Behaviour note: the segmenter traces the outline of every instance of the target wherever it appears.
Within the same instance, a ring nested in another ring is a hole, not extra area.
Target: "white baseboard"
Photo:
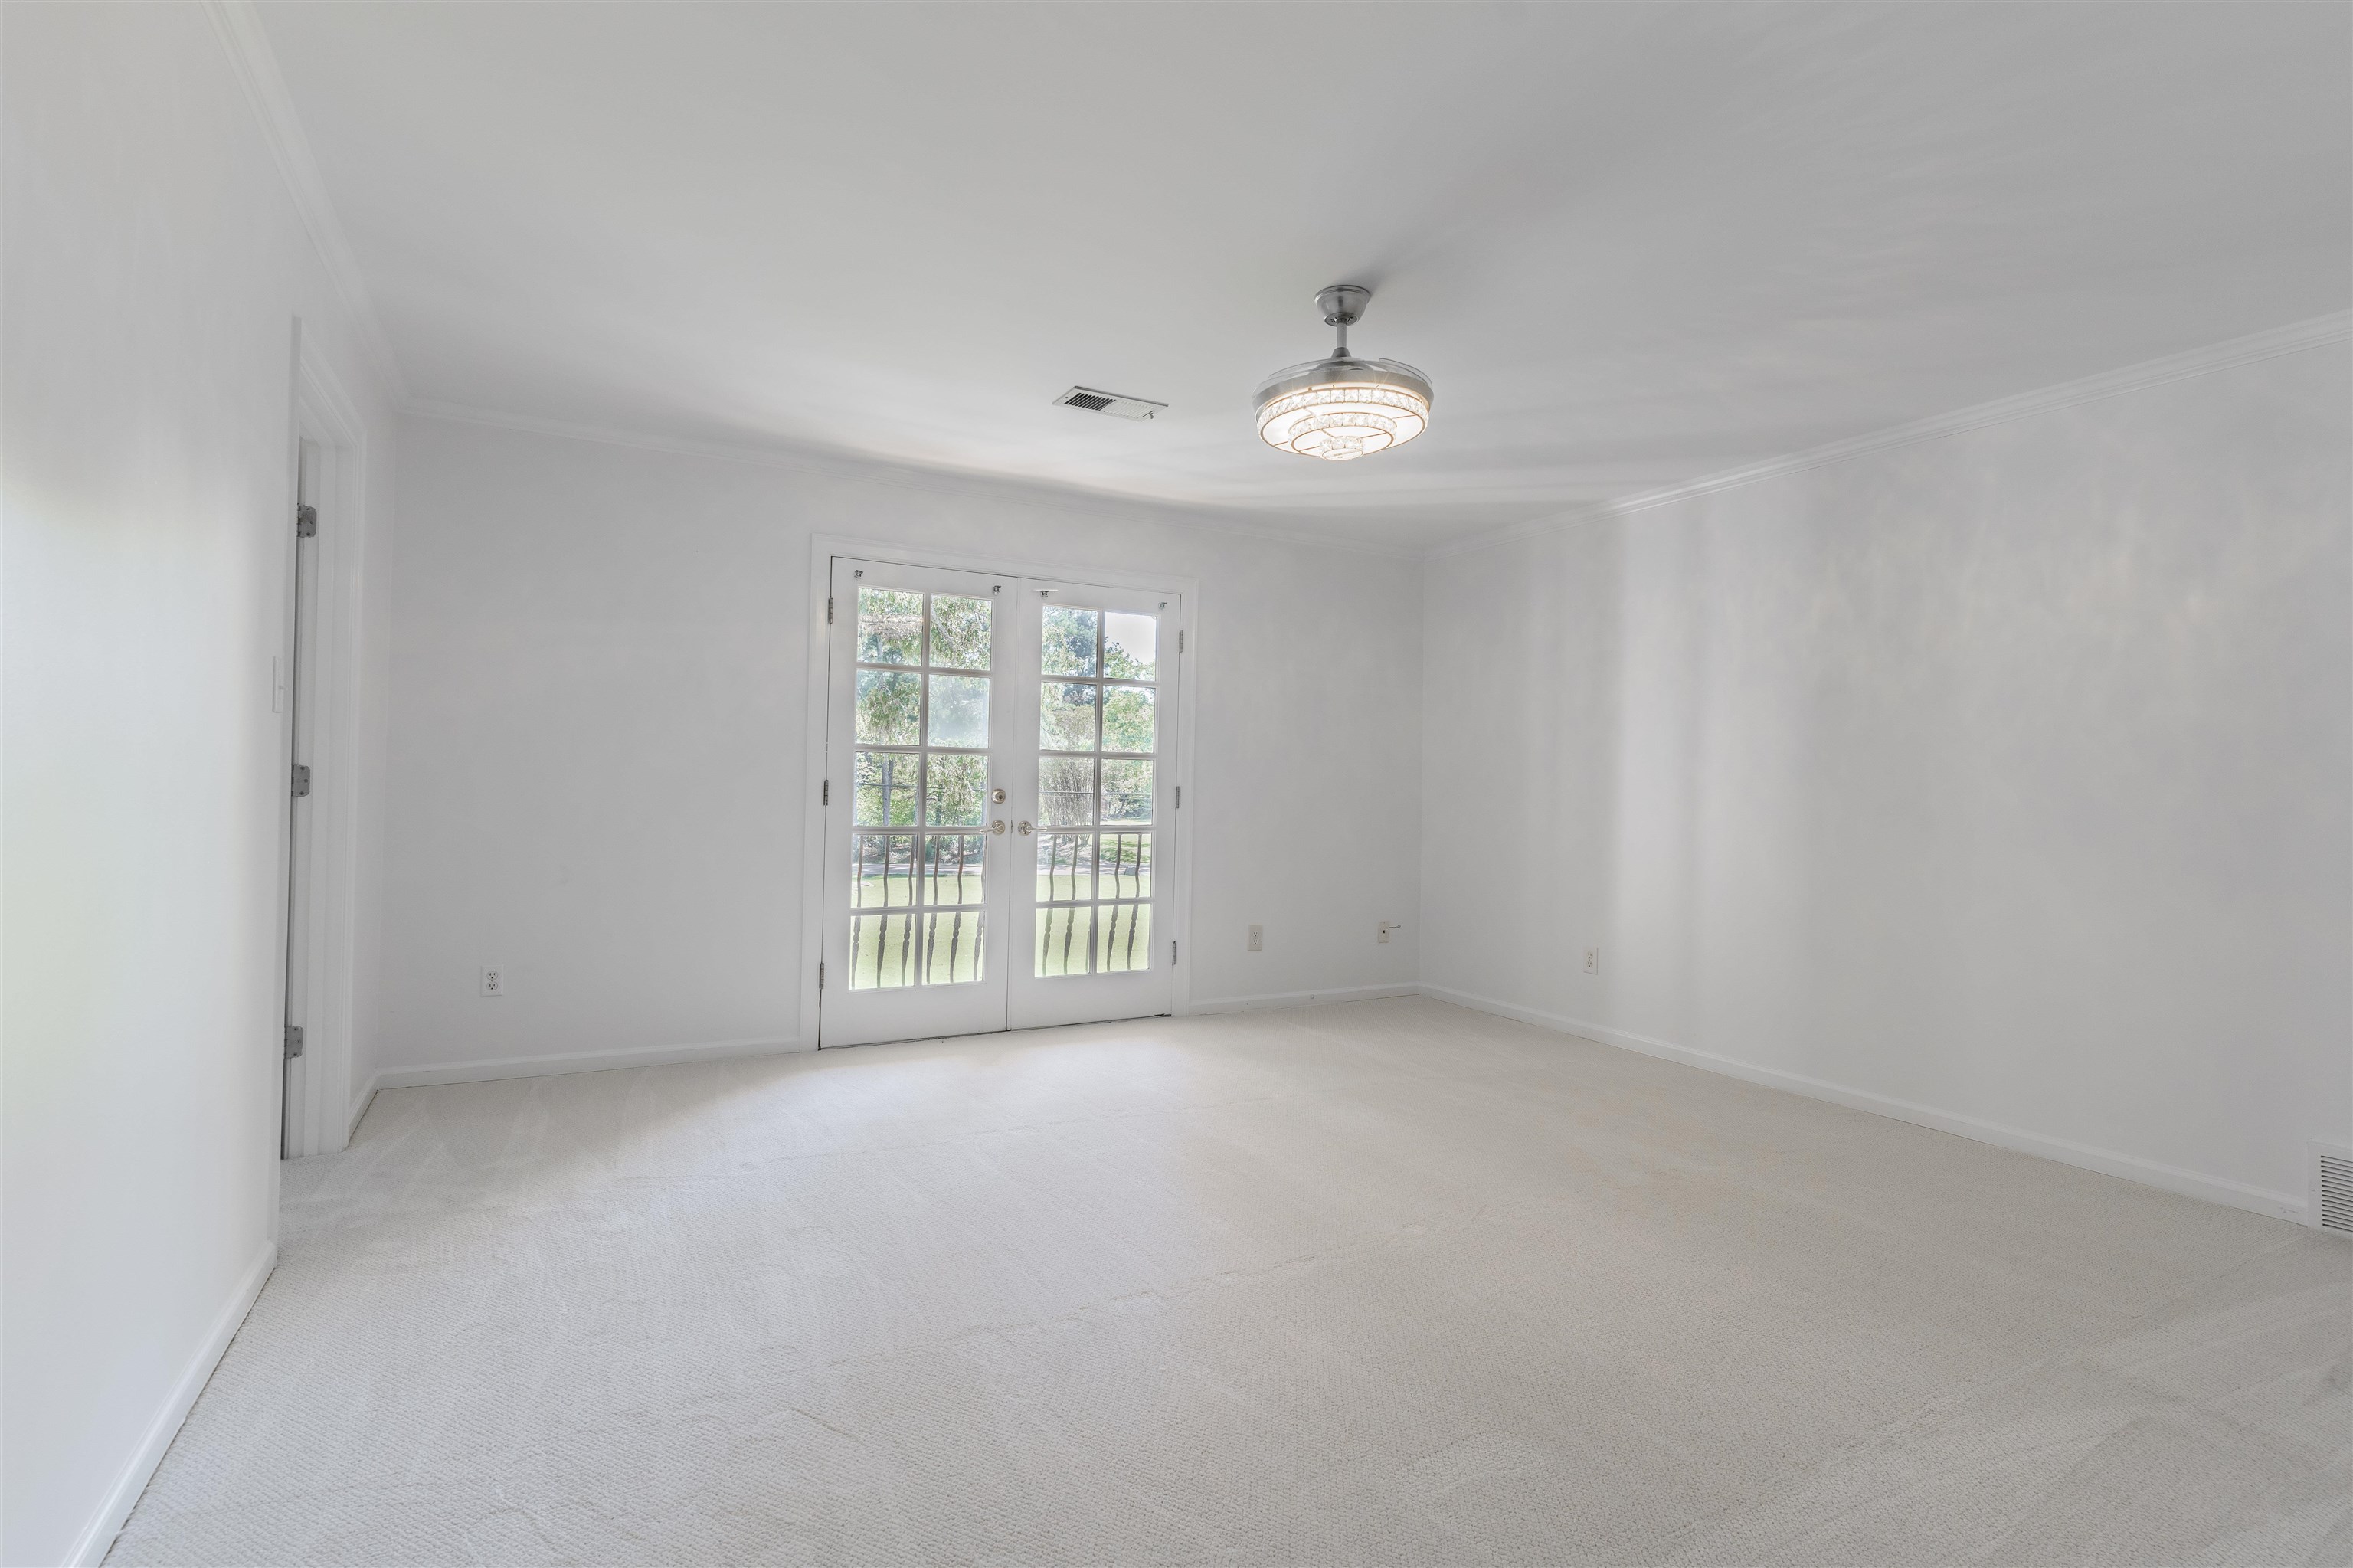
[[[2304,1195],[2266,1190],[2133,1156],[1950,1112],[1683,1046],[1672,1042],[1439,986],[1405,983],[1194,1000],[1185,1010],[1194,1015],[1281,1010],[1417,994],[1571,1035],[1946,1132],[2228,1206],[2306,1224],[2307,1205]],[[739,1041],[447,1064],[378,1072],[358,1098],[353,1128],[377,1090],[786,1054],[811,1049],[797,1041]]]
[[[1188,1014],[1207,1014],[1272,1010],[1420,994],[1422,988],[1415,982],[1189,1001],[1187,1010]]]
[[[93,1568],[101,1563],[227,1347],[254,1304],[278,1260],[276,1243],[265,1241],[165,1400],[98,1511],[74,1544],[65,1562],[73,1568]]]
[[[2303,1224],[2306,1222],[2306,1202],[2302,1195],[2270,1191],[2126,1154],[1941,1110],[1783,1071],[1753,1065],[1658,1039],[1426,983],[1419,991],[1430,998],[1761,1085],[1877,1114],[2188,1196]]]
[[[746,1040],[692,1044],[598,1052],[498,1058],[477,1062],[442,1064],[382,1070],[372,1081],[370,1094],[376,1090],[538,1076],[790,1054],[812,1048],[794,1040]]]

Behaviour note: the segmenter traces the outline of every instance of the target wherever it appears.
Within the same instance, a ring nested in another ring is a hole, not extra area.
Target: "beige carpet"
[[[287,1168],[284,1259],[120,1539],[111,1563],[2341,1563],[2353,1559],[2353,1247],[2295,1227],[1417,999],[381,1094],[350,1151]]]

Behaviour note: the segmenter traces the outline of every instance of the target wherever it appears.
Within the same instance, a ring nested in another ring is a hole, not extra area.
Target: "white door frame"
[[[1201,599],[1198,579],[1170,574],[1059,564],[1047,565],[929,546],[905,546],[851,535],[817,534],[811,536],[807,577],[807,673],[805,690],[805,771],[800,1004],[797,1043],[804,1049],[818,1045],[820,995],[816,980],[824,953],[825,806],[821,803],[827,766],[830,636],[826,613],[834,556],[906,565],[1143,589],[1166,588],[1178,592],[1183,660],[1194,659],[1198,646],[1193,630]],[[1191,937],[1192,805],[1173,812],[1166,841],[1169,929],[1179,944],[1172,990],[1172,1012],[1180,1017],[1190,1012]],[[1196,752],[1195,695],[1198,683],[1187,663],[1177,694],[1179,740],[1175,779],[1178,789],[1190,796]]]
[[[297,475],[301,444],[311,444],[319,460],[312,644],[299,673],[310,715],[310,762],[313,769],[303,940],[306,1007],[304,1054],[284,1072],[286,1150],[290,1158],[344,1149],[361,1109],[353,1095],[355,947],[359,813],[359,692],[364,573],[366,562],[366,480],[370,453],[357,408],[297,324],[293,442]],[[293,762],[293,702],[281,715],[280,888],[288,888],[292,803],[288,785]],[[294,670],[295,506],[288,504],[282,518],[288,590],[281,599],[289,621],[280,641],[285,670]],[[281,906],[281,968],[287,914]]]

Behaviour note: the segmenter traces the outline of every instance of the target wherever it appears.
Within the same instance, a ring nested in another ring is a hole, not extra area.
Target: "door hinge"
[[[1184,630],[1180,628],[1178,637],[1178,645],[1177,650],[1180,654],[1184,652],[1186,641],[1186,634]]]
[[[295,798],[308,797],[311,792],[311,768],[309,765],[296,764],[292,767],[291,780],[291,795]]]
[[[1175,790],[1175,808],[1180,810],[1182,805],[1182,796],[1181,786],[1176,786]]]
[[[821,799],[821,805],[829,805],[829,778],[823,781],[823,786]]]
[[[298,506],[296,520],[297,536],[305,538],[315,536],[318,531],[318,514],[314,505],[304,504]]]
[[[834,621],[834,599],[829,595],[827,603],[827,624],[831,625]]]
[[[1177,961],[1177,942],[1172,938],[1171,947],[1171,963],[1174,967]]]
[[[304,1028],[299,1025],[287,1024],[284,1033],[284,1055],[289,1060],[301,1056],[304,1053]]]
[[[820,991],[825,990],[826,977],[826,968],[825,963],[821,961],[819,967],[818,980],[818,986]]]

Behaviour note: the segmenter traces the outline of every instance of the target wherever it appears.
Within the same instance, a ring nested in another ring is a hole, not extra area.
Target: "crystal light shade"
[[[1393,360],[1363,361],[1342,354],[1278,372],[1260,387],[1257,397],[1259,431],[1268,444],[1299,454],[1335,461],[1348,461],[1400,445],[1421,433],[1428,424],[1432,396],[1428,379],[1412,367]]]

